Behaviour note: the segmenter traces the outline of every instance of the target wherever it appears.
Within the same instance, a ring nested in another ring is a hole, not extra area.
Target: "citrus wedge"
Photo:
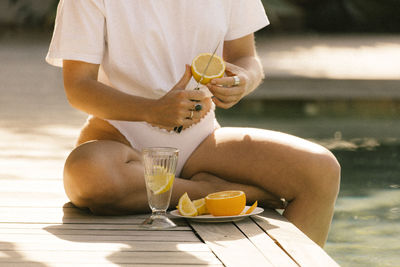
[[[196,216],[198,213],[196,208],[192,201],[190,199],[187,193],[185,192],[180,198],[178,204],[178,209],[179,213],[183,216]]]
[[[213,79],[222,77],[225,71],[225,64],[224,60],[220,57],[216,55],[213,57],[207,69],[207,70],[202,79],[201,78],[203,73],[206,68],[210,58],[213,55],[210,53],[201,53],[193,59],[191,67],[191,71],[193,76],[196,81],[202,84],[207,84]]]
[[[251,207],[244,213],[246,214],[250,214],[254,211],[258,204],[258,203],[256,200]]]
[[[194,204],[197,210],[199,216],[200,215],[207,214],[208,212],[205,201],[205,198],[200,198],[202,199],[193,200],[193,204]]]
[[[246,201],[246,197],[244,191],[221,191],[223,192],[218,192],[207,195],[205,199],[206,205],[208,212],[215,216],[232,216],[237,215],[241,213],[245,207]]]
[[[146,175],[147,184],[150,190],[156,195],[167,192],[167,191],[171,189],[175,176],[173,173],[169,173],[164,167],[160,166],[155,166],[152,174],[148,175]]]

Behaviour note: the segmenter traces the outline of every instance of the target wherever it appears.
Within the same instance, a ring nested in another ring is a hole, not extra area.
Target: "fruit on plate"
[[[258,204],[258,203],[256,200],[253,204],[244,214],[250,214],[254,211]]]
[[[192,201],[196,208],[197,209],[198,215],[202,215],[207,214],[209,213],[206,206],[205,199],[206,198],[203,198],[195,200]]]
[[[183,216],[196,216],[198,213],[196,208],[192,201],[190,199],[187,193],[185,192],[180,198],[177,206],[179,213]]]
[[[246,194],[242,191],[223,191],[210,194],[205,197],[205,201],[208,212],[215,216],[233,216],[241,214],[245,207],[246,203]]]

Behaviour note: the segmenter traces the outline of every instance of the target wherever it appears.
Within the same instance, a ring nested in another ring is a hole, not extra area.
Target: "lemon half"
[[[212,55],[211,53],[201,53],[193,59],[191,67],[191,71],[193,76],[196,81],[202,84],[208,84],[211,80],[216,78],[220,78],[224,75],[225,69],[225,64],[224,60],[220,57],[216,55],[213,57],[207,69],[206,74],[205,72],[202,80],[201,77]]]

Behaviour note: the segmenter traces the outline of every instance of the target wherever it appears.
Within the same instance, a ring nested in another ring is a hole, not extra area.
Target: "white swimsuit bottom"
[[[179,178],[184,165],[190,156],[203,140],[211,134],[215,129],[220,128],[220,126],[216,119],[214,110],[210,110],[204,118],[202,118],[200,122],[184,130],[180,133],[169,131],[155,127],[145,122],[132,122],[128,121],[106,120],[112,125],[120,131],[130,143],[133,148],[140,151],[146,147],[173,147],[179,149],[179,153],[176,174]]]

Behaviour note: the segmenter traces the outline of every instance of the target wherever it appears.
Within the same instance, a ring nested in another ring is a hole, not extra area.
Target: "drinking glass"
[[[148,202],[152,212],[151,216],[142,223],[142,226],[151,229],[163,229],[177,226],[170,219],[166,217],[166,211],[169,206],[175,175],[178,156],[178,149],[167,147],[151,147],[142,149],[142,153],[144,168],[144,174],[145,178]]]

